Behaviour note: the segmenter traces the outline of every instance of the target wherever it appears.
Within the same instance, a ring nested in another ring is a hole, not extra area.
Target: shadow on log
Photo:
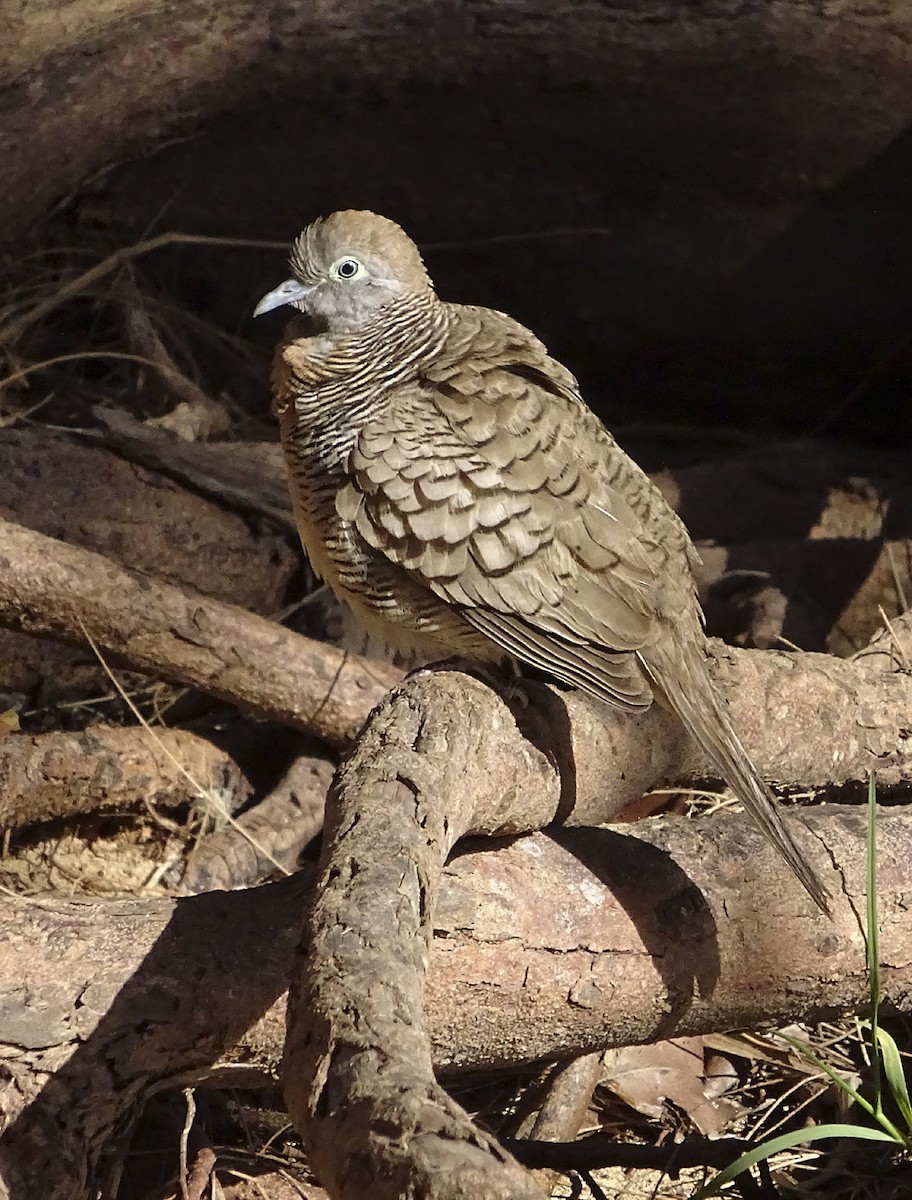
[[[378,1200],[417,1188],[430,1199],[537,1195],[530,1178],[446,1096],[434,1079],[422,997],[433,932],[448,920],[439,887],[447,855],[463,834],[514,835],[557,824],[598,826],[654,784],[703,780],[709,773],[671,715],[656,706],[636,719],[535,684],[517,719],[489,686],[443,670],[413,678],[377,708],[339,774],[330,803],[321,878],[308,920],[304,969],[293,974],[284,1084],[289,1107],[329,1193],[340,1200],[363,1196],[368,1174]],[[554,842],[518,840],[513,874],[491,878],[491,902],[449,900],[457,918],[439,953],[449,956],[442,984],[428,983],[428,1004],[446,1016],[441,1026],[486,1062],[498,1061],[496,1029],[464,992],[445,999],[457,976],[459,940],[470,930],[468,957],[524,1021],[523,1059],[582,1053],[607,1043],[822,1014],[862,1003],[866,985],[859,899],[864,889],[864,821],[854,814],[837,822],[809,818],[801,838],[839,903],[833,924],[820,919],[744,822],[661,822],[635,833],[589,829]],[[10,1194],[35,1171],[49,1200],[110,1183],[111,1135],[155,1087],[202,1073],[269,1008],[281,991],[302,897],[290,890],[284,939],[273,934],[251,953],[233,897],[206,896],[179,904],[98,907],[13,899],[8,979],[27,980],[38,962],[45,982],[18,983],[5,994],[0,1025],[12,1042],[4,1110],[15,1119],[2,1144]],[[0,522],[0,621],[30,632],[77,640],[83,627],[122,662],[171,676],[339,744],[349,741],[385,683],[376,667],[304,639],[249,613],[130,573],[97,555]],[[884,788],[908,781],[912,767],[908,721],[912,684],[901,663],[908,619],[857,660],[712,647],[713,669],[736,726],[764,775],[795,786],[861,783],[875,763]],[[885,914],[899,913],[907,856],[900,825],[885,817]],[[52,933],[58,983],[74,957],[93,973],[78,989],[47,981],[47,960],[36,947]],[[539,923],[596,922],[529,959]],[[907,999],[906,955],[884,936],[884,961],[897,1001]],[[254,928],[268,929],[271,889],[250,893]],[[645,963],[648,976],[637,979],[634,1003],[621,982],[634,963]],[[218,1017],[216,978],[244,980],[242,997],[229,986]],[[125,945],[118,913],[130,928],[132,972],[120,967]],[[470,865],[479,882],[499,855],[483,854]],[[466,1050],[437,1046],[438,1062],[454,1064]],[[513,1028],[503,1062],[514,1061],[520,1041]],[[473,926],[482,911],[503,939]],[[65,937],[55,912],[78,927]],[[756,1008],[768,984],[770,1008]]]
[[[741,1026],[827,1018],[864,1005],[867,994],[864,941],[865,839],[863,813],[837,810],[806,818],[807,828],[841,875],[843,900],[835,923],[829,923],[792,890],[774,855],[741,817],[651,820],[633,827],[540,834],[485,848],[466,848],[444,871],[437,909],[425,1014],[434,1066],[443,1072],[531,1062],[652,1039]],[[13,1198],[40,1195],[46,1200],[81,1200],[111,1180],[129,1121],[154,1091],[209,1079],[227,1087],[261,1086],[274,1078],[284,1038],[284,993],[312,880],[303,874],[264,888],[185,899],[100,903],[0,896],[0,921],[9,983],[0,993],[0,1104],[7,1126],[0,1151],[0,1189]],[[886,1002],[908,1008],[912,995],[910,939],[903,898],[911,889],[912,835],[904,815],[883,810],[879,817],[882,981]],[[744,879],[733,879],[733,861],[749,865]],[[451,1196],[445,1176],[430,1194]]]

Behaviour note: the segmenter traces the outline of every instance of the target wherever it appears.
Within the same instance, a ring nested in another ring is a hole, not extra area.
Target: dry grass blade
[[[85,292],[98,282],[139,257],[167,246],[180,245],[202,246],[213,248],[240,248],[263,250],[287,250],[287,244],[254,239],[230,238],[187,234],[173,231],[163,233],[118,249],[90,268],[62,285],[58,289],[17,318],[9,321],[0,328],[0,345],[12,346],[30,329],[68,301]]]
[[[189,1196],[187,1179],[188,1175],[188,1146],[190,1133],[196,1113],[195,1088],[190,1087],[183,1089],[186,1106],[186,1115],[179,1142],[180,1151],[179,1174],[179,1180],[183,1200],[189,1200]]]
[[[56,356],[21,368],[0,381],[0,390],[25,378],[38,371],[67,362],[83,360],[101,359],[131,362],[143,366],[158,370],[160,365],[151,358],[114,350],[80,351]]]
[[[236,821],[217,797],[193,778],[184,767],[157,738],[154,731],[120,683],[103,657],[96,642],[80,619],[80,625],[87,642],[122,699],[128,706],[133,714],[159,747],[211,807],[211,811],[234,828],[252,845],[254,850],[285,877],[291,873],[240,824]]]
[[[200,408],[208,406],[212,403],[208,394],[182,371],[168,350],[153,322],[132,272],[128,270],[117,291],[124,314],[124,322],[130,351],[155,363],[158,374],[173,396],[184,403]]]
[[[877,608],[884,625],[890,635],[891,643],[895,648],[902,665],[906,670],[910,669],[911,664],[904,643],[897,633],[891,620],[888,616],[882,605]]]

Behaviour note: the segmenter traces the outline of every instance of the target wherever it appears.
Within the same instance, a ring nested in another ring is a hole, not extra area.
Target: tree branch
[[[125,569],[98,554],[51,539],[8,522],[0,521],[0,623],[21,632],[81,643],[86,629],[104,653],[135,669],[190,686],[256,714],[307,732],[336,746],[350,741],[370,709],[402,674],[383,663],[367,662],[304,638],[265,618]]]
[[[524,739],[505,705],[482,683],[442,673],[412,680],[375,711],[337,777],[328,802],[319,884],[307,926],[308,960],[291,987],[284,1078],[285,1099],[323,1185],[340,1200],[362,1194],[365,1180],[357,1164],[368,1163],[377,1198],[416,1193],[445,1200],[476,1195],[482,1179],[488,1196],[532,1195],[515,1179],[515,1169],[435,1084],[422,1010],[427,958],[441,873],[451,849],[464,834],[519,832],[552,822],[595,825],[610,819],[659,774],[678,775],[690,751],[670,716],[656,706],[642,718],[599,725],[599,718],[581,696],[551,697],[539,708],[534,702],[526,716],[543,722]],[[756,837],[716,868],[734,891],[728,910],[710,914],[713,921],[731,920],[742,929],[735,878],[771,869]],[[770,888],[778,898],[790,930],[809,924],[809,904],[796,885]],[[836,897],[845,884],[825,846],[805,836],[806,854]],[[790,679],[782,671],[776,692],[779,720],[787,724]],[[854,911],[843,905],[836,912],[844,930],[858,930]],[[637,737],[606,744],[616,730],[635,727]],[[829,716],[825,702],[804,716]],[[763,703],[763,691],[748,686],[745,693]],[[762,660],[782,667],[785,656],[766,656]]]
[[[39,735],[12,734],[0,740],[0,827],[13,829],[35,822],[93,812],[125,812],[146,805],[172,807],[199,801],[204,793],[214,794],[223,810],[232,813],[250,796],[250,786],[233,760],[211,743],[185,730],[158,728],[153,735],[139,727],[121,728],[96,724],[80,734],[57,731]]]
[[[188,895],[220,888],[225,889],[254,885],[278,866],[288,872],[293,870],[303,849],[320,833],[323,823],[325,799],[334,768],[328,760],[301,753],[272,791],[233,823],[213,833],[194,848],[186,862],[178,864],[166,873],[164,883],[173,885],[179,894]]]

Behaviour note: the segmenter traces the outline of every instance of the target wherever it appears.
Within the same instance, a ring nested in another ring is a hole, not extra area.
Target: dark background
[[[757,145],[758,131],[715,119],[708,135],[699,109],[667,112],[667,123],[637,123],[637,91],[550,79],[487,78],[466,89],[415,85],[389,94],[345,90],[322,110],[291,101],[248,115],[221,118],[196,136],[115,171],[96,195],[77,199],[139,235],[162,228],[289,241],[310,219],[339,207],[369,207],[399,221],[420,244],[443,297],[507,310],[534,330],[581,378],[587,396],[609,422],[680,421],[689,425],[736,426],[755,435],[826,434],[893,448],[910,437],[912,273],[912,132],[904,131],[829,186],[811,186],[801,177],[770,180],[767,161],[745,159],[745,141]],[[282,253],[223,250],[189,254],[183,248],[157,258],[152,270],[187,303],[265,347],[275,338],[282,316],[251,322],[251,305],[286,273]]]

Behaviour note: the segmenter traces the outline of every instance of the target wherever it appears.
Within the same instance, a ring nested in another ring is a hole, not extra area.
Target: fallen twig
[[[175,872],[177,890],[187,895],[219,888],[236,888],[256,883],[277,864],[288,872],[294,869],[301,851],[322,829],[325,799],[334,766],[326,759],[301,754],[293,763],[271,793],[232,824],[203,839]]]

